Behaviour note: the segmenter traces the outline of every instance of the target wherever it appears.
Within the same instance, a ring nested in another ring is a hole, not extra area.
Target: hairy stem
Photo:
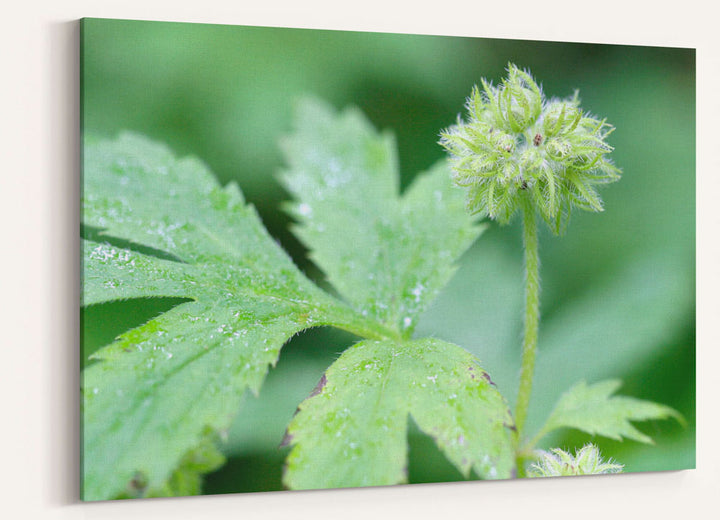
[[[531,393],[536,354],[540,312],[539,308],[540,292],[538,241],[538,233],[535,210],[529,202],[522,206],[523,220],[523,239],[525,259],[525,312],[520,381],[517,400],[515,417],[518,434],[521,437],[527,415]]]

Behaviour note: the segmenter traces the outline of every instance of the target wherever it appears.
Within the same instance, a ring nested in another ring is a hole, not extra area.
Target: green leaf
[[[453,263],[479,235],[483,228],[465,211],[463,193],[451,185],[449,171],[444,160],[418,178],[403,196],[399,194],[399,178],[394,138],[387,134],[379,134],[358,110],[348,109],[339,114],[320,102],[308,100],[300,106],[296,119],[294,134],[282,143],[288,169],[280,179],[296,200],[288,208],[300,224],[293,230],[310,250],[310,257],[325,273],[333,286],[357,311],[408,337],[412,334],[417,317],[454,273]]]
[[[308,281],[264,229],[254,209],[245,205],[237,186],[220,187],[206,168],[194,159],[176,160],[167,149],[137,136],[125,135],[115,141],[98,143],[84,148],[84,224],[101,228],[100,236],[109,235],[171,254],[179,261],[162,259],[121,247],[84,241],[83,300],[85,304],[152,296],[174,296],[192,299],[124,334],[92,357],[97,360],[83,372],[83,495],[86,500],[108,499],[123,493],[130,482],[139,481],[149,490],[163,489],[184,456],[201,444],[206,431],[227,430],[247,388],[257,393],[270,365],[276,362],[281,346],[294,334],[310,326],[329,324],[370,333],[375,330]]]
[[[505,401],[472,355],[457,346],[433,338],[399,343],[392,341],[363,341],[350,348],[328,369],[310,398],[303,402],[288,429],[286,441],[294,446],[288,457],[284,481],[292,489],[327,488],[384,485],[406,482],[408,413],[412,416],[419,428],[432,437],[446,457],[468,478],[472,469],[480,478],[491,479],[511,478],[515,472],[514,443],[516,437],[513,420]]]
[[[642,421],[656,419],[674,418],[680,422],[684,422],[682,416],[672,408],[652,402],[624,396],[612,396],[622,384],[617,380],[606,380],[589,386],[582,382],[578,383],[565,393],[561,397],[546,423],[536,437],[537,439],[554,430],[565,427],[574,428],[593,435],[600,435],[620,441],[623,437],[645,443],[653,443],[652,439],[635,428],[630,421]]]
[[[104,243],[99,243],[83,239],[82,244],[84,262],[82,304],[89,305],[110,301],[136,298],[159,297],[188,297],[198,292],[192,266],[145,255],[134,251]]]
[[[215,440],[216,435],[212,431],[208,431],[197,447],[191,450],[183,456],[178,467],[172,474],[168,480],[159,487],[153,488],[148,488],[148,484],[143,474],[139,473],[128,485],[125,491],[116,498],[138,498],[197,495],[201,492],[202,480],[202,475],[218,468],[225,463],[225,456],[218,450]]]
[[[194,158],[176,159],[168,149],[137,135],[124,134],[114,141],[103,141],[86,146],[84,157],[83,224],[104,229],[103,233],[172,254],[182,262],[196,263],[224,261],[233,264],[240,263],[258,273],[272,273],[281,268],[294,269],[291,260],[269,237],[253,208],[246,206],[239,189],[233,182],[222,188],[206,166]]]
[[[222,466],[226,460],[223,454],[219,451],[211,433],[204,438],[198,446],[186,454],[182,459],[178,467],[173,473],[164,487],[156,491],[152,490],[148,496],[181,496],[196,495],[201,493],[202,475],[215,470]]]

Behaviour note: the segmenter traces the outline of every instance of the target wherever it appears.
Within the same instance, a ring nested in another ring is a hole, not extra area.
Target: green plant
[[[612,461],[603,461],[596,446],[589,444],[576,451],[575,457],[560,449],[554,449],[549,452],[540,451],[537,462],[531,464],[528,476],[532,478],[542,477],[605,474],[619,473],[623,471],[623,466]]]
[[[457,125],[442,133],[441,142],[451,154],[454,182],[468,191],[467,206],[470,211],[507,223],[519,208],[522,213],[525,256],[526,302],[522,365],[516,417],[518,430],[522,432],[528,409],[535,363],[539,322],[540,284],[536,213],[540,214],[557,234],[568,219],[573,205],[588,210],[601,211],[602,203],[593,185],[618,180],[620,172],[605,157],[612,149],[604,140],[614,129],[605,122],[582,113],[577,93],[569,100],[545,100],[540,88],[530,75],[510,64],[508,78],[497,88],[483,81],[483,92],[475,87],[467,103],[470,118],[467,124],[460,119]]]
[[[303,329],[328,325],[360,337],[330,367],[289,424],[285,444],[290,445],[284,483],[294,489],[393,484],[407,481],[406,438],[409,415],[464,476],[491,479],[521,476],[540,455],[533,449],[540,437],[567,426],[594,434],[651,442],[628,422],[680,416],[669,407],[613,394],[619,385],[615,381],[576,385],[563,396],[543,428],[529,441],[521,432],[528,403],[539,316],[539,284],[535,211],[559,231],[572,205],[598,210],[600,201],[591,186],[614,178],[618,173],[606,159],[608,126],[580,112],[577,99],[545,102],[531,77],[511,66],[509,79],[498,89],[486,84],[484,96],[476,90],[468,103],[475,118],[444,134],[443,143],[454,155],[455,181],[470,186],[470,209],[507,222],[518,207],[524,214],[528,274],[527,309],[521,396],[515,415],[473,355],[438,338],[413,338],[418,317],[453,275],[457,261],[485,229],[466,209],[462,192],[451,185],[449,165],[442,160],[400,195],[394,140],[389,134],[378,134],[356,109],[337,114],[321,102],[307,101],[299,110],[293,135],[282,143],[288,167],[281,180],[295,200],[286,209],[299,221],[294,230],[331,286],[327,291],[309,280],[275,242],[234,183],[222,188],[200,161],[176,158],[164,147],[129,133],[114,141],[87,142],[85,148],[83,305],[134,298],[177,297],[186,301],[127,333],[93,355],[83,374],[83,490],[85,500],[199,493],[201,475],[223,464],[216,442],[229,427],[246,390],[258,393],[270,365],[274,365],[284,342]],[[514,142],[481,125],[506,125],[506,135],[518,134]],[[470,177],[478,171],[489,176],[478,183]],[[537,145],[535,125],[542,125],[543,136]],[[480,137],[481,143],[466,139],[463,132]],[[466,160],[463,153],[488,150]]]

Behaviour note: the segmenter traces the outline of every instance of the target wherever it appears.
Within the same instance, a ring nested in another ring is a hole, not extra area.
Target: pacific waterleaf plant
[[[340,428],[326,430],[325,446],[363,452],[362,466],[380,468],[388,456],[400,463],[370,480],[353,480],[358,461],[351,458],[334,461],[340,476],[332,485],[355,485],[405,482],[405,430],[410,412],[461,471],[489,478],[510,478],[514,468],[514,429],[508,407],[476,360],[456,346],[438,341],[409,342],[416,318],[453,273],[455,261],[483,230],[464,210],[460,194],[452,188],[443,163],[420,177],[402,197],[398,190],[398,173],[392,136],[378,134],[357,110],[338,115],[320,103],[308,103],[300,110],[299,127],[285,148],[296,160],[284,178],[288,186],[313,188],[291,210],[304,219],[305,231],[300,234],[347,303],[324,292],[306,278],[266,232],[253,208],[245,204],[236,185],[219,186],[205,166],[193,159],[176,159],[166,148],[130,134],[86,146],[83,224],[100,230],[101,241],[84,240],[83,303],[87,305],[123,299],[168,296],[188,298],[186,302],[128,332],[96,353],[83,375],[84,435],[84,497],[91,500],[127,496],[151,496],[166,491],[174,470],[209,434],[227,429],[247,389],[258,392],[269,366],[276,362],[281,346],[294,334],[309,327],[331,325],[379,343],[361,343],[350,349],[337,363],[371,345],[367,362],[357,367],[347,389],[356,394],[375,391],[382,400],[393,423],[372,423],[354,437],[338,435]],[[442,421],[417,405],[433,398],[441,408],[437,390],[445,400],[456,400],[460,412],[454,421]],[[303,426],[292,426],[293,461],[312,449],[301,444]],[[288,465],[288,481],[303,476],[313,465]],[[327,371],[327,388],[334,388],[339,368]],[[389,376],[365,381],[364,372]],[[386,450],[373,451],[371,447],[387,441]],[[302,424],[305,412],[299,413],[295,424]],[[457,370],[465,376],[459,379],[450,376]],[[374,211],[362,210],[363,199]],[[342,255],[333,255],[333,242]]]
[[[275,364],[285,341],[309,327],[332,326],[359,337],[328,369],[288,426],[284,443],[290,446],[284,477],[285,486],[295,489],[393,484],[407,482],[407,430],[410,417],[466,478],[499,479],[525,474],[525,461],[535,442],[522,444],[518,431],[525,414],[519,408],[514,416],[478,360],[460,347],[435,338],[413,338],[417,318],[453,275],[458,260],[484,230],[477,217],[466,211],[463,192],[452,185],[450,165],[442,161],[420,176],[401,194],[395,145],[392,135],[378,132],[355,108],[338,113],[319,101],[306,101],[299,108],[293,133],[282,142],[287,166],[280,179],[294,199],[286,208],[298,222],[294,230],[331,286],[324,291],[304,275],[266,230],[235,184],[220,186],[206,167],[194,158],[177,159],[166,147],[130,133],[110,141],[87,142],[84,149],[83,240],[83,306],[134,298],[175,297],[186,301],[122,335],[93,355],[83,373],[83,495],[86,500],[199,493],[201,476],[224,462],[216,447],[235,416],[247,390],[257,394],[270,367]],[[474,107],[497,106],[487,120],[501,123],[516,140],[507,153],[537,145],[526,125],[549,125],[558,143],[545,138],[542,159],[502,160],[502,172],[539,168],[510,188],[528,220],[537,208],[549,222],[556,222],[541,204],[566,212],[569,201],[596,210],[592,186],[616,171],[606,159],[606,123],[592,125],[579,111],[577,97],[564,103],[538,100],[540,91],[528,75],[512,68],[507,91],[486,85],[485,97],[470,98]],[[581,418],[562,405],[539,435],[566,426],[607,435],[609,430],[595,426],[610,415],[618,422],[671,416],[665,407],[624,400],[625,407],[606,406]],[[473,193],[482,215],[494,216],[498,191]],[[543,165],[553,158],[574,174],[556,181]],[[446,147],[458,146],[459,131],[443,138]],[[609,432],[642,440],[625,426]],[[586,132],[581,146],[572,132]],[[502,206],[508,219],[512,201]],[[564,152],[564,142],[577,147]]]
[[[554,233],[559,234],[566,226],[573,208],[598,212],[604,208],[595,186],[619,180],[621,172],[608,157],[613,148],[605,141],[615,127],[581,109],[578,92],[568,99],[547,99],[532,75],[511,63],[507,68],[508,76],[496,87],[483,78],[481,91],[476,85],[466,103],[467,121],[459,116],[456,124],[440,133],[440,143],[449,154],[453,182],[466,191],[466,207],[469,213],[484,216],[505,225],[518,211],[522,214],[525,278],[525,305],[521,368],[515,415],[518,432],[522,436],[530,402],[540,320],[540,269],[537,215],[542,217]],[[678,413],[667,407],[635,399],[609,396],[620,386],[618,381],[605,381],[588,388],[582,382],[564,395],[542,429],[518,451],[519,460],[533,457],[528,454],[543,436],[556,428],[571,427],[593,434],[597,433],[619,440],[625,437],[648,443],[649,438],[636,430],[629,421],[674,417],[682,421]]]

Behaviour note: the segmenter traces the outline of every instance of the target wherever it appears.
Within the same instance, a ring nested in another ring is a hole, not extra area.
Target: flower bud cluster
[[[528,473],[528,477],[547,477],[604,474],[621,473],[624,466],[616,463],[611,460],[605,461],[601,458],[599,449],[591,443],[576,451],[575,457],[560,449],[554,449],[550,452],[540,451],[540,458],[536,463],[532,464]]]
[[[577,94],[567,99],[545,99],[541,89],[530,74],[510,63],[507,78],[496,87],[482,79],[482,90],[476,85],[466,103],[468,120],[458,117],[457,124],[442,132],[440,144],[449,152],[454,183],[467,189],[467,206],[470,212],[486,215],[503,223],[507,223],[522,203],[528,203],[535,207],[556,234],[563,228],[572,207],[602,212],[602,202],[596,190],[596,185],[619,180],[620,173],[607,156],[613,149],[605,140],[614,129],[611,125],[581,111]]]

